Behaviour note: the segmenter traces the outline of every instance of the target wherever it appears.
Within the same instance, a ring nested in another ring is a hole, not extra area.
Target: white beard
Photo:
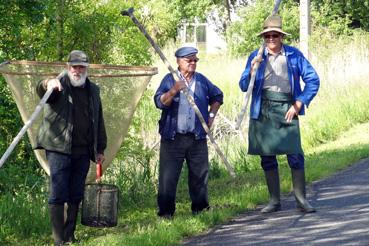
[[[87,75],[87,71],[79,76],[81,76],[81,78],[77,80],[76,80],[73,75],[70,71],[68,71],[68,75],[71,83],[72,85],[72,86],[76,87],[80,87],[84,85],[86,81]]]

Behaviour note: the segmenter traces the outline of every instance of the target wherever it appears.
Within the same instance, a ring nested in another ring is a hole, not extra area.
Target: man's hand
[[[178,92],[187,87],[186,82],[182,80],[177,80],[179,81],[176,81],[173,87],[167,92],[163,94],[162,95],[160,98],[161,102],[165,105],[167,106],[171,105],[173,98]]]
[[[47,89],[48,90],[53,89],[53,90],[55,89],[62,92],[63,88],[59,80],[59,79],[54,78],[56,79],[49,79],[44,81],[44,84]]]
[[[96,160],[98,162],[99,162],[103,163],[105,160],[104,154],[99,153],[98,155],[97,153]]]
[[[175,89],[176,93],[187,87],[187,85],[185,81],[181,80],[177,81],[176,81],[173,87]]]
[[[260,64],[263,60],[261,56],[256,56],[256,58],[255,56],[251,62],[251,71],[252,71],[255,64],[257,62]]]
[[[301,103],[303,102],[297,101],[290,107],[290,108],[287,112],[285,116],[285,118],[288,123],[292,122],[292,120],[296,115],[297,117],[301,109],[303,104]]]
[[[208,127],[210,130],[212,126],[214,121],[214,117],[209,117],[208,122]]]

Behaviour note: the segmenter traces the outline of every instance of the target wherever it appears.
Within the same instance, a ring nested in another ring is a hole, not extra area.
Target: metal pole
[[[25,122],[25,124],[9,146],[3,155],[0,160],[0,168],[1,168],[18,143],[26,132],[28,128],[32,125],[37,118],[42,109],[46,103],[48,99],[52,93],[54,89],[55,88],[51,88],[46,91],[46,92],[42,98],[27,122]],[[59,79],[64,75],[64,71],[57,76],[58,80]],[[4,63],[4,62],[0,64],[0,66]],[[11,62],[7,62],[6,64],[10,63]]]
[[[245,116],[247,109],[248,104],[254,85],[256,74],[260,64],[260,62],[262,59],[262,54],[265,48],[265,43],[263,40],[263,43],[259,49],[256,57],[255,60],[256,61],[251,72],[251,76],[250,81],[244,100],[241,111],[238,116],[237,119],[235,129],[238,130]],[[275,3],[272,13],[272,15],[273,15],[277,14],[281,0],[276,0]]]
[[[41,111],[47,100],[53,92],[53,88],[50,88],[44,95],[38,105],[37,105],[35,110],[32,114],[30,118],[25,124],[4,153],[0,160],[0,168],[1,168],[18,143],[26,132],[28,128],[32,125]]]
[[[10,63],[9,61],[5,61],[1,63],[0,62],[0,67],[6,65]]]
[[[188,88],[184,88],[182,91],[186,97],[189,102],[191,106],[194,110],[210,140],[214,147],[216,151],[222,160],[231,176],[235,178],[235,173],[233,167],[229,163],[225,156],[217,144],[200,111],[194,101],[194,98],[188,93]],[[129,8],[128,10],[124,10],[120,13],[124,16],[129,16],[135,24],[140,30],[144,35],[158,54],[167,67],[170,72],[177,80],[181,80],[178,75],[170,64],[161,50],[151,37],[146,31],[142,24],[141,24],[133,14],[134,8]]]

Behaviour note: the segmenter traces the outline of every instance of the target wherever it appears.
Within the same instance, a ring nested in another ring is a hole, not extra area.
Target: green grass
[[[204,232],[210,227],[226,221],[240,213],[253,209],[258,205],[267,202],[268,197],[263,174],[261,170],[255,170],[255,171],[241,175],[234,179],[226,177],[210,181],[209,185],[210,197],[213,210],[193,217],[190,212],[190,206],[188,197],[184,198],[184,192],[178,192],[181,196],[177,205],[178,209],[174,220],[164,220],[158,219],[155,215],[155,207],[148,208],[144,208],[140,211],[133,209],[135,208],[124,210],[120,218],[121,220],[120,227],[116,229],[105,229],[104,236],[93,238],[97,229],[90,229],[84,228],[90,239],[83,244],[86,245],[171,245],[179,243],[184,238]],[[306,177],[309,182],[326,177],[350,165],[354,162],[369,156],[369,124],[363,124],[357,126],[344,134],[337,140],[312,149],[306,153]],[[290,173],[284,158],[281,158],[281,177],[282,191],[286,193],[291,191]],[[186,189],[183,185],[180,189]]]
[[[121,206],[118,226],[114,228],[97,229],[78,225],[77,237],[83,241],[78,245],[174,245],[179,243],[184,239],[207,231],[210,227],[222,223],[243,212],[254,209],[259,205],[267,202],[268,197],[262,170],[258,169],[251,172],[240,175],[234,180],[228,176],[223,176],[217,179],[211,179],[209,183],[209,197],[214,210],[192,217],[186,184],[180,185],[178,193],[177,211],[173,220],[163,220],[156,217],[155,194],[144,198],[152,201],[141,207],[125,207],[124,200]],[[309,182],[326,177],[344,168],[361,159],[369,156],[369,123],[357,125],[336,140],[314,148],[306,153],[306,177]],[[43,209],[37,214],[20,214],[17,207],[13,207],[13,212],[18,212],[11,217],[19,220],[19,215],[27,217],[26,221],[41,223],[44,229],[30,235],[28,239],[14,235],[7,238],[5,242],[13,242],[10,244],[29,245],[44,245],[50,242],[49,229],[44,217],[45,211],[44,205],[39,204]],[[290,173],[284,157],[280,157],[281,184],[283,193],[287,193],[291,191]]]

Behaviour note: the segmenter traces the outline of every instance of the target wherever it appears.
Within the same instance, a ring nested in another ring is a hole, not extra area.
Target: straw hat
[[[265,33],[273,31],[281,33],[285,35],[290,35],[290,34],[283,31],[282,28],[282,20],[280,16],[278,15],[270,15],[272,16],[268,16],[264,23],[263,31],[258,34],[259,37]]]

